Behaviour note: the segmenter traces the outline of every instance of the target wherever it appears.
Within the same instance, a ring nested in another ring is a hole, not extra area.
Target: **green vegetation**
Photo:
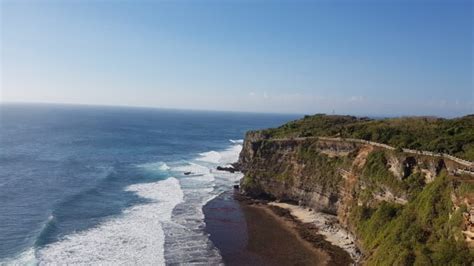
[[[339,184],[342,178],[339,172],[339,169],[348,169],[352,159],[348,157],[330,157],[324,154],[320,154],[316,148],[309,144],[305,145],[302,145],[298,151],[298,161],[300,165],[304,165],[301,174],[305,179],[303,183],[307,185],[312,185],[316,184],[321,187],[323,191],[336,192],[338,189]]]
[[[348,225],[360,239],[367,265],[474,265],[474,251],[467,247],[461,230],[464,225],[463,213],[467,212],[465,204],[455,210],[454,205],[463,204],[474,196],[474,184],[470,175],[448,176],[446,165],[435,158],[402,153],[402,148],[448,153],[474,162],[474,115],[453,119],[429,118],[399,118],[378,120],[345,116],[313,115],[288,123],[278,128],[260,131],[264,138],[255,141],[255,154],[242,184],[282,199],[305,200],[300,191],[324,193],[331,203],[324,207],[332,213],[337,213],[332,203],[341,203],[350,205]],[[292,138],[318,136],[363,139],[387,144],[397,148],[393,150],[374,148],[372,152],[350,143],[337,143],[312,139],[293,140]],[[353,189],[349,198],[341,198],[342,185],[345,193],[348,185]],[[343,174],[351,170],[349,182],[343,184]],[[278,138],[286,138],[286,140],[271,141]],[[365,165],[363,160],[367,154]],[[432,183],[426,184],[425,179]]]
[[[250,175],[245,175],[242,182],[242,186],[246,188],[249,188],[255,186],[255,182],[254,178]]]
[[[458,186],[457,191],[457,193],[462,196],[473,195],[474,195],[474,183],[471,183],[463,182]]]
[[[387,189],[396,196],[401,197],[406,197],[410,199],[416,196],[420,192],[421,192],[425,184],[423,175],[419,172],[414,172],[402,180],[395,177],[389,170],[387,166],[387,160],[384,151],[374,151],[368,155],[366,164],[361,174],[361,179],[367,187],[364,196],[368,199],[372,198],[372,193],[377,192],[382,192]]]
[[[377,151],[371,153],[368,155],[366,164],[364,168],[361,176],[361,180],[366,182],[365,183],[369,186],[368,189],[371,190],[377,189],[382,191],[385,187],[398,196],[404,191],[402,182],[395,177],[387,168],[387,161],[383,151]]]
[[[377,207],[369,207],[365,204],[361,206],[354,205],[351,214],[352,221],[355,225],[357,234],[361,238],[365,251],[369,255],[367,264],[372,265],[471,265],[473,261],[473,255],[466,246],[461,236],[460,227],[462,220],[462,208],[453,213],[450,196],[453,189],[453,182],[444,171],[431,183],[418,193],[414,199],[404,206],[391,203],[383,202]]]
[[[323,191],[332,192],[337,193],[340,181],[343,180],[338,169],[349,169],[353,158],[351,156],[331,157],[320,153],[314,142],[310,141],[299,146],[295,153],[285,153],[285,147],[280,147],[278,143],[267,141],[261,141],[258,152],[258,158],[265,158],[264,160],[258,159],[254,159],[251,170],[247,172],[242,182],[243,188],[256,188],[259,184],[259,180],[276,180],[288,186],[293,186],[295,182],[302,185],[306,189],[310,189],[315,186],[319,187]],[[302,166],[301,168],[295,169],[295,166]],[[283,156],[286,159],[282,160]]]
[[[461,118],[451,119],[420,117],[413,117],[386,119],[379,120],[364,118],[358,118],[350,116],[334,116],[319,114],[311,116],[306,116],[302,119],[291,122],[277,128],[264,130],[263,133],[270,137],[276,138],[293,137],[324,136],[332,137],[355,138],[368,140],[387,144],[395,147],[429,151],[447,153],[469,160],[474,161],[474,115],[465,116]]]
[[[409,201],[410,200],[416,197],[423,189],[425,185],[425,178],[423,174],[419,172],[417,172],[410,175],[410,176],[403,180],[404,187],[408,196]]]

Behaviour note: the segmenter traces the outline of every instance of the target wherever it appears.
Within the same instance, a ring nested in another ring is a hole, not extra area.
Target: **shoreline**
[[[291,204],[248,198],[242,194],[241,196],[243,201],[250,205],[259,207],[272,214],[277,219],[281,220],[303,241],[315,248],[323,251],[330,257],[326,265],[352,265],[357,264],[361,257],[356,246],[352,236],[338,225],[335,217],[327,214],[307,210],[300,206]]]
[[[330,258],[326,250],[313,245],[298,234],[291,222],[277,215],[264,205],[251,204],[245,201],[239,200],[238,192],[230,190],[223,193],[207,204],[204,208],[206,226],[205,230],[213,244],[218,248],[224,264],[229,265],[330,265]]]
[[[204,208],[206,230],[211,240],[218,249],[225,264],[234,265],[273,265],[277,263],[281,265],[294,265],[295,263],[303,265],[356,265],[360,258],[360,254],[355,246],[353,239],[347,235],[345,230],[340,227],[330,224],[330,220],[323,214],[307,210],[299,206],[282,203],[271,202],[249,198],[235,191],[226,191],[208,203]],[[290,253],[294,258],[285,258]]]
[[[273,206],[287,210],[292,216],[302,224],[312,225],[317,228],[317,233],[324,236],[324,240],[335,246],[339,247],[349,254],[352,260],[357,264],[362,259],[362,255],[355,243],[356,243],[355,237],[338,223],[337,218],[333,215],[328,214],[311,210],[312,209],[287,203],[275,202],[269,202],[268,205]]]

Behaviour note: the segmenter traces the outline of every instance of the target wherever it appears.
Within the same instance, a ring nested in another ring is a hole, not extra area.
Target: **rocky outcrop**
[[[239,171],[233,166],[217,166],[216,170],[220,171],[224,171],[232,173],[236,173],[234,172]]]

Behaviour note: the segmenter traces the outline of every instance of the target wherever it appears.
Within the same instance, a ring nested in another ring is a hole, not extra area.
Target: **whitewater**
[[[64,105],[0,104],[2,119],[0,135],[0,265],[21,264],[144,264],[205,263],[220,264],[222,259],[205,231],[203,206],[219,194],[230,189],[241,178],[242,174],[217,171],[216,166],[227,166],[236,161],[243,144],[242,136],[250,129],[276,126],[294,117],[279,115],[132,108]]]
[[[16,258],[2,262],[3,265],[12,264],[36,264],[45,265],[60,262],[66,264],[120,264],[157,265],[183,263],[197,263],[220,264],[221,258],[218,251],[209,239],[205,231],[204,215],[202,209],[205,204],[221,193],[231,188],[243,176],[239,173],[231,173],[215,170],[218,165],[227,165],[237,161],[242,141],[231,141],[232,145],[225,150],[204,152],[192,160],[175,162],[158,162],[136,165],[148,171],[166,172],[170,175],[167,179],[155,182],[135,184],[129,186],[124,189],[131,192],[146,200],[146,202],[124,210],[122,214],[107,220],[93,228],[65,236],[59,241],[50,244],[37,250],[28,250]],[[184,172],[193,172],[193,176],[185,176]]]

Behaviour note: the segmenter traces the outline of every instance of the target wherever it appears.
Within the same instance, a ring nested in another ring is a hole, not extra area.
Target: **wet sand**
[[[314,211],[309,208],[292,204],[277,202],[269,202],[268,205],[277,207],[286,210],[293,218],[297,223],[309,229],[308,226],[313,226],[317,228],[317,234],[323,236],[325,241],[331,245],[330,250],[331,250],[337,253],[347,253],[353,261],[358,262],[362,256],[355,242],[355,237],[348,231],[341,226],[339,224],[336,216]]]
[[[210,238],[219,250],[226,265],[327,265],[330,258],[324,250],[313,247],[309,242],[301,238],[296,230],[284,219],[271,212],[268,208],[260,206],[255,206],[239,202],[234,197],[233,190],[223,194],[211,201],[204,207],[204,211],[206,224],[206,231],[210,234]]]

